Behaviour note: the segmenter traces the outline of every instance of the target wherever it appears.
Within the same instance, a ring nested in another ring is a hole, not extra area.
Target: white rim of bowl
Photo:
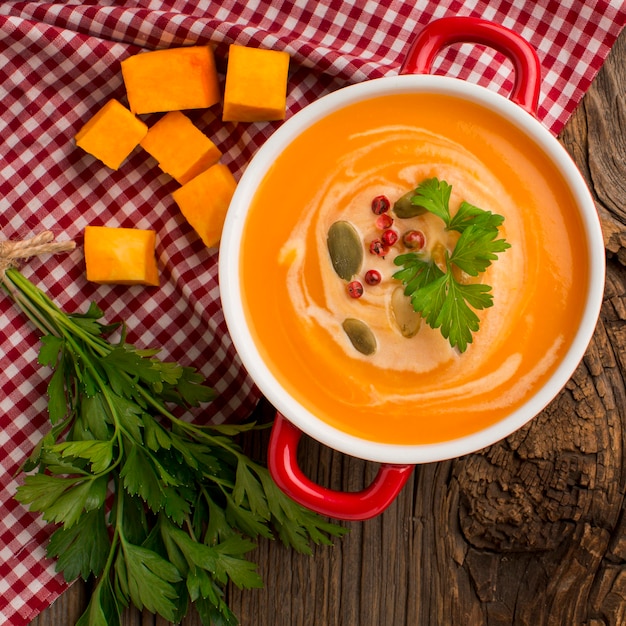
[[[375,462],[398,464],[414,464],[440,461],[472,453],[495,443],[517,431],[545,408],[562,390],[582,359],[592,337],[601,308],[605,278],[605,252],[600,222],[593,199],[578,169],[565,149],[545,127],[518,105],[490,89],[449,77],[428,75],[400,75],[372,80],[342,88],[308,105],[280,126],[256,153],[239,181],[226,218],[219,252],[219,282],[224,315],[235,348],[244,366],[259,389],[273,406],[304,433],[325,445],[352,456]],[[588,237],[589,261],[589,280],[586,286],[587,304],[576,336],[564,358],[551,377],[531,399],[503,420],[470,435],[440,443],[404,445],[371,441],[341,431],[311,413],[285,391],[265,363],[256,348],[247,324],[240,295],[239,246],[249,205],[257,187],[274,161],[291,139],[331,112],[364,99],[407,92],[411,93],[424,92],[456,96],[487,107],[514,124],[539,146],[558,168],[568,185],[581,212],[581,218]]]

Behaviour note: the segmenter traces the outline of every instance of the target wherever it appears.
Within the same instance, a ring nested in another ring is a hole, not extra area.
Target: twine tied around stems
[[[76,246],[75,241],[55,242],[53,232],[45,231],[31,238],[17,241],[6,240],[0,242],[0,282],[4,279],[6,270],[12,267],[17,267],[19,261],[43,254],[53,254],[73,250]]]

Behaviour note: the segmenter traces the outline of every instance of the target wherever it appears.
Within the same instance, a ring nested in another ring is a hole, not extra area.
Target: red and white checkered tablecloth
[[[240,419],[249,414],[259,396],[233,350],[220,309],[216,251],[206,249],[180,214],[169,193],[177,186],[139,149],[117,172],[112,172],[73,145],[72,137],[85,121],[112,96],[125,100],[119,61],[141,50],[211,42],[214,46],[222,78],[229,43],[287,50],[292,57],[288,93],[288,116],[320,96],[350,82],[397,74],[411,38],[425,23],[447,15],[475,15],[505,24],[527,38],[539,53],[544,75],[538,116],[554,134],[558,134],[594,78],[626,20],[624,0],[392,0],[380,3],[374,0],[173,0],[30,2],[4,0],[0,4],[0,239],[24,238],[48,228],[61,240],[74,239],[79,245],[73,253],[30,261],[22,271],[64,308],[83,310],[94,299],[107,311],[107,320],[126,319],[131,330],[130,341],[142,346],[164,346],[162,355],[199,368],[221,395],[198,419]],[[0,303],[0,622],[6,626],[24,626],[67,587],[45,556],[45,544],[52,530],[12,499],[19,479],[13,475],[47,427],[45,391],[50,372],[36,365],[39,336],[5,296]],[[81,246],[83,229],[88,224],[156,229],[161,288],[96,286],[85,281]],[[219,106],[189,115],[224,151],[223,159],[238,179],[252,155],[279,123],[239,124],[221,123]],[[490,51],[465,45],[451,48],[439,57],[435,70],[507,93],[511,85],[510,67]]]

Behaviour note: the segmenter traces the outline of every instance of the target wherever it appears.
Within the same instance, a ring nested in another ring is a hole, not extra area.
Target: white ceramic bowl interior
[[[220,246],[219,277],[222,303],[226,321],[236,349],[247,371],[265,396],[289,421],[319,442],[350,455],[372,461],[403,464],[439,461],[477,451],[500,440],[518,430],[551,402],[565,385],[582,359],[596,326],[603,296],[605,272],[605,253],[601,227],[593,200],[580,173],[566,151],[553,135],[538,121],[520,107],[492,90],[449,77],[426,75],[401,75],[373,80],[343,88],[312,103],[287,120],[266,142],[252,159],[239,182],[228,212]],[[425,92],[456,96],[486,107],[514,124],[533,140],[554,163],[569,186],[577,205],[587,236],[589,275],[588,284],[579,286],[587,292],[586,306],[577,334],[565,357],[546,384],[524,404],[504,419],[474,434],[445,442],[425,445],[400,445],[373,442],[359,438],[336,429],[312,414],[285,392],[261,357],[248,328],[241,300],[239,268],[240,243],[248,209],[257,187],[276,158],[294,137],[331,112],[366,98],[405,93]]]

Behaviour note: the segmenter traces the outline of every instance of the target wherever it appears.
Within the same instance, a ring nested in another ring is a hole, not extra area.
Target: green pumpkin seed
[[[346,221],[337,221],[331,225],[328,232],[327,239],[327,245],[333,267],[338,276],[344,280],[349,281],[354,275],[358,273],[361,267],[363,259],[363,246],[360,238],[354,226]]]
[[[428,211],[423,207],[412,204],[411,200],[416,194],[414,190],[411,190],[396,200],[393,206],[393,210],[397,217],[403,219],[414,217],[425,214]]]
[[[369,356],[375,353],[377,348],[377,344],[376,339],[372,331],[368,325],[362,321],[354,318],[348,318],[343,322],[342,326],[355,349],[364,355]]]
[[[394,320],[403,336],[409,338],[415,336],[420,328],[422,316],[414,310],[410,298],[405,295],[403,287],[397,287],[393,292],[391,298],[391,307]]]

